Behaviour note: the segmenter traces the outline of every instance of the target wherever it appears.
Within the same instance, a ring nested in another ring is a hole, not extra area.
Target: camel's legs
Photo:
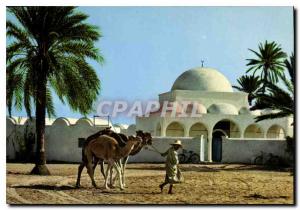
[[[121,190],[125,189],[124,188],[122,182],[122,177],[120,176],[122,176],[121,172],[121,168],[119,164],[120,163],[115,162],[114,167],[116,168],[118,176],[119,176],[119,185]],[[119,160],[118,162],[120,162]]]
[[[111,167],[110,170],[110,187],[113,187],[114,186],[113,175],[113,167]]]
[[[80,187],[80,180],[82,171],[85,165],[85,163],[83,162],[79,165],[78,170],[78,174],[77,178],[76,187]]]
[[[91,179],[92,183],[92,184],[96,189],[97,186],[94,179],[94,174],[93,167],[92,163],[88,163],[87,166],[87,171]]]
[[[106,171],[105,176],[105,180],[104,187],[107,189],[109,189],[108,184],[108,177],[109,179],[108,173],[110,169],[112,166],[112,164],[110,160],[108,162]]]
[[[95,170],[95,169],[99,161],[100,160],[96,157],[94,157],[93,170],[94,172]]]
[[[86,158],[87,160],[85,164],[86,164],[88,175],[90,176],[92,183],[92,184],[95,188],[97,187],[94,179],[94,175],[93,166],[92,162],[93,156],[89,150],[86,155]]]
[[[122,177],[123,187],[126,187],[125,182],[125,170],[129,157],[130,156],[128,156],[124,158],[124,163],[122,165]]]
[[[122,160],[118,160],[120,161],[115,161],[115,167],[118,167],[121,172],[122,168]],[[118,175],[118,173],[116,173],[113,179],[113,181],[112,185],[114,185],[115,182]]]
[[[100,163],[101,169],[100,169],[103,176],[105,179],[104,167],[104,163],[105,165],[104,160],[100,160]]]
[[[100,166],[100,171],[104,178],[105,179],[104,164],[104,160],[94,157],[94,160],[93,171],[95,171],[95,169],[98,163],[99,163],[101,167]]]

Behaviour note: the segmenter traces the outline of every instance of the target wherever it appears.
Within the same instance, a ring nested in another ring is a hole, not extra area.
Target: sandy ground
[[[239,165],[235,164],[203,165],[180,165],[186,182],[174,186],[174,195],[167,194],[167,186],[161,194],[158,186],[164,179],[164,164],[128,164],[126,181],[127,187],[123,192],[118,187],[106,191],[103,187],[104,181],[97,167],[95,176],[99,189],[93,188],[85,169],[82,174],[81,188],[75,188],[75,184],[77,176],[77,164],[47,164],[52,176],[38,176],[28,175],[29,171],[33,168],[33,164],[7,164],[7,175],[6,179],[7,183],[6,195],[8,204],[293,204],[293,178],[288,171],[265,170],[257,166]]]

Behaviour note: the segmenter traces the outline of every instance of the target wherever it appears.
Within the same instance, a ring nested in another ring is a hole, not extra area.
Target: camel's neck
[[[124,147],[120,148],[119,153],[120,158],[122,158],[128,156],[132,150],[134,146],[135,142],[131,141],[128,141],[126,145]]]
[[[130,153],[131,156],[135,155],[140,152],[144,145],[143,143],[140,143],[137,147],[133,149]]]

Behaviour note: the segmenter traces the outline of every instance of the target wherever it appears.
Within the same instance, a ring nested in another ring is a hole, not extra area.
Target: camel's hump
[[[102,135],[93,140],[95,142],[109,142],[118,144],[118,143],[114,138],[107,135]]]

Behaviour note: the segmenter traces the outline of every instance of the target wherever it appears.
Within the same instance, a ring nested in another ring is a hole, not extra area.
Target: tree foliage
[[[88,59],[94,60],[100,63],[103,63],[103,58],[94,44],[101,36],[99,29],[95,26],[84,23],[89,16],[77,11],[75,7],[8,7],[8,11],[14,15],[19,23],[15,23],[9,20],[6,23],[6,32],[10,42],[7,47],[7,64],[6,73],[7,87],[6,85],[7,98],[6,102],[10,116],[13,105],[20,110],[24,106],[28,116],[31,116],[36,103],[36,95],[39,71],[41,71],[41,65],[45,64],[46,68],[42,69],[46,75],[46,108],[49,117],[55,115],[52,92],[55,92],[63,103],[68,103],[72,110],[85,114],[91,111],[93,102],[97,97],[100,90],[100,82],[93,67],[88,63]]]
[[[255,75],[256,73],[260,71],[260,77],[263,82],[268,82],[277,83],[279,80],[279,76],[283,74],[284,68],[284,61],[286,57],[287,56],[285,52],[283,52],[281,46],[274,42],[275,41],[271,42],[265,41],[265,43],[264,44],[260,43],[259,46],[259,51],[257,52],[251,49],[248,49],[256,55],[256,58],[252,59],[247,59],[248,61],[247,66],[249,66],[249,68],[246,72],[246,73],[251,72]],[[265,84],[263,84],[263,92],[265,88]]]
[[[35,108],[36,126],[36,138],[37,142],[36,151],[35,166],[31,172],[33,174],[49,175],[50,173],[46,166],[45,139],[45,119],[47,111],[49,117],[54,116],[55,114],[52,92],[55,92],[63,103],[68,103],[72,110],[77,111],[85,115],[89,113],[92,109],[93,103],[96,100],[100,90],[100,82],[95,71],[87,60],[94,60],[100,63],[103,62],[103,58],[94,43],[102,36],[98,28],[85,22],[88,16],[77,11],[75,7],[35,7],[8,7],[8,11],[14,15],[18,22],[13,22],[9,20],[6,23],[6,33],[10,42],[6,48],[7,58],[6,74],[7,84],[6,88],[7,96],[6,104],[10,116],[13,105],[19,110],[24,106],[28,116],[31,117],[33,108]]]
[[[242,75],[237,81],[239,84],[239,86],[231,86],[234,88],[240,91],[242,91],[248,93],[248,102],[250,106],[252,105],[252,101],[255,99],[255,95],[259,90],[261,87],[262,82],[259,77],[260,76],[250,75]]]
[[[295,59],[293,54],[290,58],[285,60],[284,63],[289,75],[289,79],[283,74],[279,76],[280,79],[285,87],[281,87],[277,84],[273,84],[272,82],[267,82],[265,83],[267,90],[265,93],[259,93],[256,95],[257,99],[255,105],[249,109],[252,110],[259,110],[268,109],[276,111],[270,113],[261,115],[256,117],[256,121],[260,121],[262,120],[280,118],[290,116],[294,114],[295,110],[294,96],[295,68]]]

